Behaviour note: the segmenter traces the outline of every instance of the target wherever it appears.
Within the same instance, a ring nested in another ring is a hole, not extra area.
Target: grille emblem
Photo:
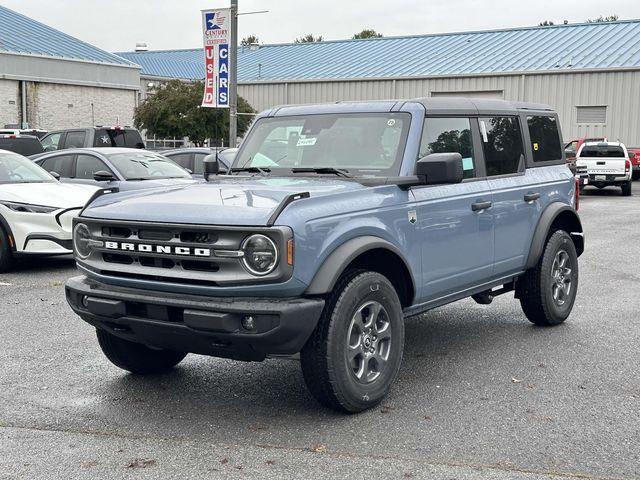
[[[163,255],[177,255],[184,256],[207,257],[211,257],[211,250],[208,248],[196,248],[180,246],[166,245],[158,245],[139,243],[105,241],[105,249],[128,252],[152,253]]]

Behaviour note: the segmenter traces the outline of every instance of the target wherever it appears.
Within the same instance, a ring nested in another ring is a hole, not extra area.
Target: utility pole
[[[229,123],[229,147],[236,147],[237,135],[237,58],[238,36],[238,0],[230,0],[231,24],[231,30],[229,50],[230,69],[229,102],[229,112],[230,116]]]

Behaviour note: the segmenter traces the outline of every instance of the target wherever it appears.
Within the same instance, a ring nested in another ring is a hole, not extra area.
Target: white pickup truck
[[[584,171],[585,166],[588,176],[588,184],[599,188],[603,188],[607,186],[617,186],[621,187],[623,196],[630,196],[632,191],[632,170],[631,163],[628,152],[624,144],[617,142],[586,142],[580,148],[577,153],[576,160],[576,169]]]

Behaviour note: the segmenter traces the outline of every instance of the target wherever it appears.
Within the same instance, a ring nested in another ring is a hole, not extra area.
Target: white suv
[[[62,184],[46,171],[25,157],[5,150],[0,150],[0,272],[8,270],[12,265],[14,257],[30,255],[51,255],[68,254],[72,252],[72,220],[95,192],[100,189],[94,186]]]

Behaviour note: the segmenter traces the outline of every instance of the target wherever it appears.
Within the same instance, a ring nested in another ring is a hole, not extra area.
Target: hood
[[[0,200],[14,202],[54,207],[64,209],[84,206],[89,199],[99,188],[95,186],[87,185],[75,185],[56,182],[46,183],[30,183],[0,184]]]
[[[214,182],[149,189],[105,195],[97,199],[84,211],[83,216],[95,218],[122,220],[196,224],[252,226],[265,225],[272,214],[284,198],[293,193],[309,192],[312,197],[341,193],[366,188],[357,182],[330,178],[250,177],[236,177],[222,178],[218,177]]]

